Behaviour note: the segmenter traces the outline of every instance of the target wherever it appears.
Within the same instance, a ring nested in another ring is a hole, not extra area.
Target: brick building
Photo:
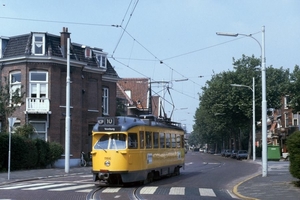
[[[117,96],[119,99],[123,99],[123,102],[126,106],[127,111],[126,112],[127,115],[137,115],[142,113],[147,114],[149,114],[149,82],[148,78],[123,78],[117,82]],[[160,101],[160,97],[156,95],[151,95],[151,105],[152,111],[151,109],[151,114],[157,117],[161,117],[160,114],[160,108],[161,110]]]
[[[71,35],[66,27],[59,36],[43,32],[32,32],[27,34],[9,37],[0,37],[0,73],[1,83],[4,84],[5,76],[12,91],[22,87],[22,91],[26,93],[24,100],[25,103],[18,108],[12,116],[17,118],[16,125],[32,124],[35,129],[35,133],[30,136],[33,138],[39,138],[49,141],[55,141],[60,143],[64,146],[65,140],[66,86],[67,52],[67,41]],[[70,76],[71,80],[70,93],[70,113],[71,117],[70,130],[71,161],[76,162],[79,158],[81,150],[88,153],[91,149],[91,140],[90,133],[97,117],[103,115],[110,116],[114,116],[116,112],[116,83],[120,78],[107,59],[107,54],[102,49],[94,48],[71,42],[70,43]],[[8,123],[2,119],[1,123]]]

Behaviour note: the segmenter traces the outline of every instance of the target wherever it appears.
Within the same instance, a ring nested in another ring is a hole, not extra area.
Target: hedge
[[[292,176],[296,178],[300,179],[300,131],[296,131],[289,136],[287,140],[287,147],[289,154],[290,165],[289,169]]]
[[[48,166],[53,164],[56,160],[60,158],[63,151],[63,147],[59,143],[53,142],[46,142],[40,139],[35,139],[33,140],[17,134],[11,134],[11,170],[30,169],[44,168]],[[8,162],[9,140],[9,135],[6,133],[0,133],[0,171],[7,171],[8,167]]]

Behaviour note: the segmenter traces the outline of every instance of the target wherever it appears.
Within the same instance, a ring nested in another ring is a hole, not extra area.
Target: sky
[[[93,47],[102,48],[104,52],[108,53],[108,58],[121,78],[150,78],[152,82],[167,82],[171,96],[166,91],[166,84],[152,84],[152,89],[158,94],[165,96],[165,107],[166,113],[169,117],[174,107],[172,119],[185,125],[188,132],[193,131],[194,118],[195,112],[199,105],[199,96],[202,92],[201,88],[211,79],[212,75],[226,71],[233,70],[233,58],[238,59],[245,55],[260,58],[261,50],[258,43],[251,38],[242,36],[234,37],[217,36],[216,32],[251,34],[262,44],[262,27],[265,26],[265,46],[266,66],[293,70],[295,65],[300,65],[299,49],[300,45],[300,0],[225,0],[102,0],[87,0],[83,1],[75,0],[70,1],[64,0],[41,1],[37,0],[0,0],[0,36],[13,36],[25,34],[32,32],[47,32],[58,36],[64,27],[68,27],[73,42]]]

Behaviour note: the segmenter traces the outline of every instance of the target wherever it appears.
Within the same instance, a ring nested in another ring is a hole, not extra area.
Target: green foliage
[[[5,77],[1,83],[0,81],[0,116],[2,117],[3,123],[2,123],[4,132],[7,128],[6,124],[6,119],[12,115],[20,105],[24,104],[23,98],[25,94],[25,92],[22,92],[22,87],[17,89],[11,94],[10,93],[10,89],[9,80]],[[0,80],[1,82],[1,78]]]
[[[30,169],[39,168],[43,168],[49,165],[54,163],[58,159],[59,159],[62,153],[63,153],[63,149],[61,145],[55,142],[46,142],[40,139],[36,139],[34,140],[26,138],[17,134],[11,134],[11,170]],[[8,167],[8,161],[9,139],[9,134],[0,134],[0,171],[6,171]]]
[[[51,142],[50,144],[49,142],[50,156],[50,162],[52,166],[54,162],[60,158],[64,151],[63,147],[58,143],[56,142]]]
[[[8,134],[0,134],[0,171],[8,169],[7,168],[8,164],[8,160],[9,138]]]
[[[202,141],[198,143],[216,144],[225,148],[232,148],[231,140],[237,141],[239,139],[240,148],[247,149],[249,142],[246,142],[250,139],[250,134],[252,134],[253,98],[253,89],[255,90],[255,121],[260,121],[262,110],[261,72],[260,68],[261,60],[253,56],[249,57],[242,54],[242,58],[237,60],[233,59],[233,70],[221,72],[212,76],[211,80],[207,81],[205,86],[202,89],[202,93],[200,96],[200,103],[195,115],[195,123],[193,127],[194,131],[193,134],[199,135],[192,137]],[[289,70],[278,69],[271,66],[266,68],[267,82],[267,107],[277,109],[281,107],[281,96],[286,93],[289,88],[290,80],[290,75]],[[299,94],[300,87],[300,69],[298,69],[299,85],[294,91]],[[231,84],[243,85],[243,87],[232,87]],[[255,81],[255,87],[253,87],[253,76]],[[300,96],[298,95],[298,100]]]
[[[24,125],[16,128],[14,135],[15,134],[28,138],[29,138],[29,137],[33,132],[34,134],[34,127],[30,124],[26,124]]]
[[[289,169],[292,176],[296,178],[300,179],[300,131],[296,131],[289,136],[287,140],[287,146],[289,153],[290,167]]]
[[[38,154],[37,165],[37,166],[43,168],[47,166],[47,165],[51,163],[50,158],[50,150],[49,143],[48,143],[43,140],[39,139],[35,139]]]

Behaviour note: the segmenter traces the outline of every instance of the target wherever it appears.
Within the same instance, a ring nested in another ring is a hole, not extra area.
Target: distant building
[[[68,28],[64,28],[59,36],[43,32],[33,32],[22,35],[6,37],[0,37],[0,75],[2,86],[4,83],[4,77],[8,78],[10,87],[12,91],[22,87],[22,91],[26,92],[25,104],[21,106],[12,116],[17,118],[16,125],[32,124],[36,132],[29,137],[34,138],[40,138],[46,141],[55,141],[61,143],[64,147],[65,141],[65,123],[66,101],[66,79],[67,57],[67,41],[71,34],[68,32]],[[116,83],[120,78],[107,59],[107,54],[101,48],[94,48],[71,42],[70,49],[70,60],[71,96],[70,100],[71,126],[71,131],[70,150],[71,156],[75,161],[79,160],[81,151],[89,152],[91,149],[91,138],[90,134],[98,116],[115,116],[116,112]],[[0,124],[5,122],[3,118]]]
[[[149,80],[146,78],[122,78],[122,79],[118,81],[117,96],[119,99],[123,99],[123,102],[126,106],[126,115],[135,115],[138,113],[144,112],[144,114],[148,114],[150,113],[149,108],[150,104],[152,108],[151,113],[152,114],[157,117],[160,117],[160,97],[158,96],[152,95],[151,102],[149,102]]]

